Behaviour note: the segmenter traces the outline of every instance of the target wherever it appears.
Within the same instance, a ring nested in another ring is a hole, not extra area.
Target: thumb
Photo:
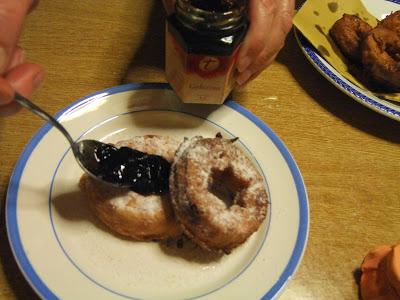
[[[6,71],[9,64],[17,43],[19,36],[21,32],[23,21],[26,15],[32,6],[36,2],[33,0],[1,0],[0,3],[0,74],[2,74]]]

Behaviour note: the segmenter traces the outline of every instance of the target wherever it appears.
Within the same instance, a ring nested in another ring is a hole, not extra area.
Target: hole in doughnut
[[[214,168],[211,170],[211,174],[209,180],[208,191],[219,199],[229,208],[233,205],[238,205],[244,207],[244,203],[240,199],[240,195],[242,190],[248,187],[249,183],[235,175],[232,167],[228,167],[222,170]]]

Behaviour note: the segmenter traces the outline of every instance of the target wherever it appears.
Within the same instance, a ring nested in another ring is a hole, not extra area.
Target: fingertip
[[[42,70],[34,77],[33,82],[33,90],[35,90],[39,88],[44,80],[44,79],[46,75],[45,71],[43,70]]]
[[[260,70],[249,67],[251,68],[248,69],[249,73],[245,75],[242,76],[244,77],[239,80],[240,81],[236,81],[237,85],[239,89],[240,90],[244,88],[246,86],[252,81],[260,75],[264,70],[262,69]],[[238,79],[239,77],[241,75],[238,75]]]
[[[249,66],[251,63],[251,58],[247,56],[244,56],[238,60],[237,67],[238,72],[241,73],[245,71]]]
[[[246,70],[238,74],[237,78],[236,79],[236,83],[239,85],[237,86],[241,86],[246,82],[247,82],[250,77],[251,77],[252,73],[249,69],[246,69]]]
[[[247,85],[247,83],[246,83],[239,85],[240,84],[236,84],[235,89],[236,91],[241,92],[244,90]]]
[[[42,67],[38,65],[34,64],[21,64],[7,73],[6,78],[14,89],[23,95],[28,96],[32,94],[40,85],[44,78],[45,73]]]

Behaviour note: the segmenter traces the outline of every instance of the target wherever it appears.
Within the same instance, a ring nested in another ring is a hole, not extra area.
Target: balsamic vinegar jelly
[[[166,27],[166,73],[167,79],[174,90],[183,102],[190,103],[222,104],[235,85],[235,66],[239,47],[245,35],[248,25],[246,14],[246,0],[177,0],[175,6],[175,12],[168,17]]]

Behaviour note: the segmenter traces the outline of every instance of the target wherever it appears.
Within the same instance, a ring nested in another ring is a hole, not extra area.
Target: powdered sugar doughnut
[[[170,182],[170,194],[177,219],[181,224],[185,233],[196,243],[204,249],[213,250],[221,250],[228,253],[234,248],[241,244],[253,233],[259,228],[266,215],[268,203],[268,198],[263,179],[255,167],[249,159],[239,148],[234,145],[234,141],[218,137],[208,138],[197,137],[184,141],[178,149],[171,169]]]
[[[111,187],[97,181],[86,175],[83,175],[80,181],[80,187],[87,197],[94,214],[113,231],[137,240],[145,240],[164,239],[181,235],[182,231],[175,218],[169,194],[157,195],[142,195],[128,189]],[[135,137],[130,140],[122,141],[117,143],[115,147],[130,147],[149,154],[159,155],[165,158],[167,161],[172,162],[176,151],[179,147],[180,141],[167,136],[162,136],[146,135],[148,136]]]

